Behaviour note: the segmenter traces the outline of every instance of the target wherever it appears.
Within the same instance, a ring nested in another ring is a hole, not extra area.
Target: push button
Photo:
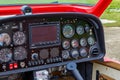
[[[13,68],[13,64],[9,64],[9,69],[12,70]]]
[[[18,68],[18,64],[16,63],[14,63],[14,68]]]

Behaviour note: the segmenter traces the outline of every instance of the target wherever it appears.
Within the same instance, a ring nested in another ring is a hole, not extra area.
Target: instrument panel
[[[70,62],[73,61],[77,63],[82,62],[94,60],[103,58],[105,54],[105,49],[104,40],[103,29],[101,24],[99,20],[95,17],[91,15],[81,13],[51,13],[49,14],[26,15],[21,15],[3,19],[0,20],[0,75],[4,75],[22,72],[30,71],[52,67],[58,66],[65,65]]]

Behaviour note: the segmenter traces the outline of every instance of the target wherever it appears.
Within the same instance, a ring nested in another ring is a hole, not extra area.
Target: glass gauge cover
[[[65,38],[69,38],[73,37],[73,36],[75,32],[71,25],[65,25],[63,28],[63,34]]]
[[[70,42],[68,40],[64,40],[66,41],[63,41],[62,46],[65,50],[66,49],[70,48]]]
[[[75,39],[71,41],[71,44],[73,48],[77,48],[79,45],[79,44],[78,40]]]
[[[69,51],[68,50],[64,50],[63,52],[62,50],[62,58],[64,59],[68,59],[69,57]]]
[[[39,54],[42,59],[45,59],[49,57],[49,53],[48,49],[43,49],[39,52],[41,53]]]
[[[87,42],[85,38],[81,38],[83,39],[80,39],[80,45],[84,47],[85,46],[87,45]]]
[[[80,25],[80,27],[79,25],[76,29],[76,31],[78,35],[82,35],[84,32],[84,27]]]
[[[7,33],[1,33],[0,36],[0,46],[6,46],[10,45],[11,41],[11,38],[9,34]]]
[[[50,51],[50,56],[53,57],[58,57],[59,55],[59,48],[51,48]]]
[[[81,48],[80,51],[80,56],[82,57],[86,57],[87,55],[88,54],[86,49],[85,48]]]
[[[12,51],[9,49],[7,48],[3,48],[5,49],[1,49],[0,52],[0,61],[3,62],[7,62],[11,60],[12,58]]]
[[[25,60],[23,59],[27,58],[27,52],[25,48],[20,46],[20,47],[15,48],[14,53],[14,59],[17,60]]]
[[[88,44],[90,45],[94,45],[95,41],[93,37],[90,36],[88,39]]]
[[[79,56],[79,51],[77,49],[73,49],[71,52],[71,56],[74,58],[78,58]]]
[[[26,37],[24,33],[19,31],[15,33],[14,32],[13,38],[14,44],[17,45],[21,45],[25,43],[26,39]]]

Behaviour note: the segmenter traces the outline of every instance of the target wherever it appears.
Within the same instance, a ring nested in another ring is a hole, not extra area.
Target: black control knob
[[[32,60],[38,60],[38,54],[37,53],[33,53],[31,57],[32,57]]]

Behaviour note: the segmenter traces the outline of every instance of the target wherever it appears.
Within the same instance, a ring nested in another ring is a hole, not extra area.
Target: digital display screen
[[[46,46],[48,42],[52,42],[50,43],[55,42],[56,42],[58,37],[58,33],[57,29],[58,31],[57,25],[34,25],[36,26],[32,26],[31,29],[31,44],[33,45],[37,45],[41,46],[42,43],[46,43]]]

